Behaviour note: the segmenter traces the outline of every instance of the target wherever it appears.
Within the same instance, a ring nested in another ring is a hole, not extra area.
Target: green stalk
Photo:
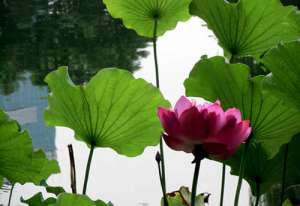
[[[201,160],[203,159],[199,158],[196,157],[195,160],[195,167],[193,181],[192,187],[191,202],[191,206],[195,206],[195,202],[197,190],[198,179],[199,175]]]
[[[249,144],[249,142],[247,141],[243,149],[243,151],[240,164],[239,177],[237,186],[235,195],[234,206],[238,206],[240,193],[242,184],[243,177],[244,175],[244,171],[246,159],[247,152]]]
[[[156,87],[159,88],[160,88],[159,77],[159,69],[158,65],[157,48],[157,19],[154,20],[154,24],[153,41],[153,47],[154,57],[155,69],[156,83]]]
[[[168,206],[168,201],[167,199],[165,185],[164,186],[162,176],[161,165],[161,156],[159,152],[157,152],[156,159],[157,164],[158,168],[160,182],[163,194],[163,196],[164,206]]]
[[[280,202],[280,206],[283,204],[284,200],[285,189],[286,179],[287,166],[288,154],[288,143],[285,147],[284,152],[284,156],[283,169],[282,174],[281,189]]]
[[[76,170],[74,154],[72,144],[69,144],[68,146],[70,162],[70,175],[71,185],[72,193],[75,194],[77,193],[76,174]]]
[[[11,203],[13,191],[15,184],[12,184],[9,196],[8,205],[9,206],[11,205]]]
[[[90,151],[87,163],[85,175],[83,190],[83,194],[85,195],[86,193],[88,181],[89,177],[90,169],[91,164],[94,150],[95,146],[93,145],[91,145]]]
[[[225,163],[223,163],[222,170],[222,180],[221,191],[220,202],[220,206],[223,206],[224,194],[225,185],[226,175],[226,167]]]
[[[162,179],[162,183],[164,195],[166,195],[166,182],[165,171],[164,156],[163,141],[161,137],[160,142],[160,146],[159,144],[160,148],[161,164]]]
[[[158,65],[157,48],[157,18],[155,18],[154,23],[153,40],[153,47],[154,57],[155,69],[156,83],[156,87],[159,88],[160,88],[159,77],[159,69]],[[160,141],[160,146],[161,164],[161,178],[162,184],[163,196],[166,196],[166,182],[165,167],[164,154],[163,145],[163,141],[161,136]],[[168,206],[168,204],[165,205]]]

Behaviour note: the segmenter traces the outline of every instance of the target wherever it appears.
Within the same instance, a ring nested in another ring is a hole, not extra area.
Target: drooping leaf
[[[300,130],[299,114],[292,108],[288,107],[281,102],[283,101],[270,94],[262,92],[262,77],[260,76],[253,78],[249,78],[249,70],[248,66],[241,64],[226,64],[223,57],[215,57],[208,59],[204,59],[197,63],[190,74],[189,78],[185,81],[186,95],[191,96],[202,97],[213,102],[220,99],[222,105],[225,109],[235,107],[241,110],[244,119],[249,119],[252,127],[251,142],[254,143],[260,143],[269,158],[271,158],[278,152],[281,145],[289,142],[293,135],[297,134]]]
[[[75,86],[70,79],[66,68],[60,68],[47,76],[45,81],[48,83],[52,93],[49,97],[49,108],[45,113],[45,119],[48,125],[69,127],[75,131],[75,137],[79,140],[83,141],[89,145],[93,145],[97,147],[109,147],[121,154],[129,156],[135,156],[141,154],[146,146],[154,145],[158,144],[162,129],[156,114],[156,110],[158,106],[169,106],[169,104],[162,96],[158,89],[141,79],[136,79],[128,71],[117,69],[104,69],[100,71],[85,85]]]
[[[23,184],[27,182],[31,182],[35,184],[39,184],[42,179],[47,179],[51,174],[59,172],[58,163],[54,160],[48,160],[43,152],[39,151],[33,152],[32,144],[31,139],[27,131],[22,131],[19,126],[17,122],[10,120],[6,114],[1,110],[0,111],[0,175],[6,178],[12,183],[19,183]]]
[[[97,203],[92,201],[90,198],[84,195],[79,195],[73,194],[63,193],[59,195],[57,200],[55,204],[51,205],[52,206],[107,206],[106,204],[102,204],[105,202],[101,201],[102,202],[98,201]]]
[[[29,206],[48,206],[56,202],[56,199],[52,197],[45,199],[43,197],[42,193],[40,192],[30,198],[26,200],[24,200],[21,196],[21,201],[22,203],[26,203]]]
[[[167,194],[167,198],[168,200],[169,206],[190,206],[191,204],[191,193],[187,187],[181,187],[179,190],[174,192],[170,193]],[[204,206],[207,201],[208,196],[204,194],[196,195],[195,206]],[[163,206],[164,205],[163,198],[161,201],[161,205]]]
[[[228,1],[222,0],[193,0],[190,7],[191,14],[199,17],[206,21],[208,27],[214,32],[225,52],[235,56],[246,56],[251,55],[258,57],[281,41],[291,41],[299,38],[299,33],[295,29],[294,19],[290,18],[291,13],[295,12],[296,8],[292,6],[284,7],[280,2],[280,0],[239,0],[238,3],[228,3]]]
[[[300,110],[300,60],[299,56],[300,52],[300,42],[298,41],[288,43],[279,45],[275,48],[271,50],[267,53],[263,59],[263,62],[267,68],[272,72],[272,75],[267,77],[264,83],[265,88],[270,91],[274,94],[284,99],[286,103]]]
[[[104,0],[108,10],[113,17],[122,19],[125,26],[130,29],[134,29],[139,35],[147,37],[153,37],[154,27],[154,22],[157,18],[157,35],[159,36],[163,35],[167,31],[173,29],[176,25],[178,21],[185,21],[189,19],[189,5],[192,0]]]

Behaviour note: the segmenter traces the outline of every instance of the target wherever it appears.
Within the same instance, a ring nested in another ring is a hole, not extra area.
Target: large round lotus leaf
[[[11,183],[19,183],[23,184],[27,182],[31,182],[35,184],[39,184],[43,179],[47,179],[51,174],[59,172],[59,168],[58,163],[54,160],[48,160],[45,155],[43,151],[33,151],[32,142],[30,137],[27,131],[22,131],[20,127],[16,121],[10,120],[6,114],[0,109],[0,174],[0,178],[4,177],[8,179]]]
[[[229,3],[225,0],[193,0],[190,7],[191,14],[198,16],[206,21],[208,27],[214,32],[225,52],[235,56],[244,56],[251,55],[258,57],[278,43],[298,39],[300,36],[299,30],[295,29],[295,22],[297,16],[290,18],[295,12],[296,8],[292,6],[284,7],[279,0],[239,0],[238,3]]]
[[[300,41],[290,42],[291,43],[281,44],[268,52],[263,59],[263,62],[267,68],[273,73],[265,79],[264,83],[264,88],[271,91],[271,93],[275,94],[281,98],[283,98],[287,104],[292,106],[300,110],[300,48]]]
[[[157,19],[157,36],[164,34],[168,30],[174,29],[178,21],[185,21],[189,19],[189,5],[192,0],[104,0],[108,10],[113,17],[122,19],[124,24],[127,28],[134,29],[139,35],[149,37],[153,37],[154,29],[154,23]]]
[[[185,81],[186,95],[191,96],[202,97],[212,102],[220,100],[222,105],[225,109],[233,107],[240,109],[243,115],[243,119],[249,119],[252,127],[251,142],[261,143],[263,148],[266,150],[266,155],[270,158],[274,156],[279,150],[282,145],[289,142],[294,135],[300,132],[300,114],[293,108],[286,106],[281,99],[269,93],[264,93],[262,89],[262,77],[260,76],[251,79],[249,73],[250,69],[248,66],[241,64],[228,64],[223,57],[214,57],[209,59],[204,59],[197,63],[190,74],[189,78]]]
[[[69,76],[66,68],[61,68],[49,74],[45,80],[48,84],[51,91],[49,98],[49,107],[45,113],[45,120],[48,125],[55,126],[64,126],[74,130],[76,138],[90,145],[98,147],[109,147],[121,154],[129,156],[135,156],[141,154],[146,146],[153,146],[158,144],[162,130],[159,120],[156,114],[157,106],[163,106],[168,107],[169,103],[163,97],[159,90],[151,84],[141,79],[135,79],[131,73],[127,71],[119,69],[104,69],[99,71],[87,84],[78,86],[74,85]]]

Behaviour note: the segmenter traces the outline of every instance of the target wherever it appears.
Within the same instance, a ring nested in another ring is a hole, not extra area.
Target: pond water
[[[68,144],[73,144],[77,169],[77,177],[78,191],[82,190],[85,166],[88,156],[88,150],[85,144],[74,140],[72,131],[68,129],[59,127],[55,128],[46,127],[43,123],[43,111],[47,106],[47,98],[48,90],[43,81],[46,74],[60,66],[64,65],[68,66],[74,82],[81,83],[86,81],[101,68],[118,66],[133,71],[136,77],[144,78],[150,82],[155,82],[153,58],[151,43],[146,39],[138,37],[133,31],[127,30],[123,27],[120,21],[114,20],[107,14],[103,5],[99,0],[80,1],[76,0],[47,0],[43,1],[19,0],[0,0],[0,106],[6,110],[12,118],[17,119],[24,128],[28,129],[33,138],[35,148],[43,148],[49,157],[58,160],[62,173],[49,177],[48,184],[53,185],[62,185],[66,190],[70,191]],[[144,153],[140,157],[131,158],[120,156],[110,149],[97,149],[94,155],[87,193],[92,199],[100,198],[106,201],[111,201],[117,206],[159,206],[161,192],[156,165],[154,158],[158,147],[146,148]],[[173,103],[184,93],[183,81],[187,78],[194,64],[204,55],[213,56],[223,54],[216,40],[200,19],[192,18],[187,22],[178,24],[176,29],[167,33],[158,40],[158,46],[160,73],[161,89],[166,98]],[[192,156],[181,152],[174,152],[166,147],[166,164],[167,186],[168,191],[175,191],[182,185],[191,186],[193,170]],[[217,206],[219,201],[221,174],[221,164],[206,159],[201,168],[198,191],[211,193],[210,206]],[[40,187],[36,187],[31,184],[21,185],[17,184],[14,190],[12,206],[23,205],[20,201],[20,197],[28,198],[38,191],[46,192]],[[228,171],[224,206],[232,206],[237,178],[230,175]],[[249,205],[249,188],[244,182],[240,201],[240,205]],[[10,186],[8,182],[0,192],[0,205],[7,205],[8,193]]]

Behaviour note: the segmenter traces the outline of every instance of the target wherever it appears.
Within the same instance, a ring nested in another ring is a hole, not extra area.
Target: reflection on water
[[[12,93],[18,86],[17,80],[21,79],[23,71],[30,71],[33,85],[43,85],[43,79],[47,73],[62,65],[69,66],[72,79],[77,83],[86,81],[102,67],[107,67],[118,66],[122,68],[127,68],[133,71],[139,68],[139,58],[148,55],[143,49],[147,46],[147,40],[139,37],[132,31],[125,29],[122,25],[120,21],[112,19],[107,13],[103,4],[98,0],[91,0],[87,1],[77,0],[9,0],[0,0],[0,79],[1,89],[4,94]]]
[[[23,127],[28,129],[33,139],[34,148],[43,148],[50,158],[56,158],[55,137],[55,128],[45,127],[43,123],[43,112],[47,105],[48,90],[43,81],[46,74],[60,66],[65,65],[69,67],[70,76],[75,83],[84,83],[101,68],[116,66],[134,71],[140,68],[139,59],[147,56],[146,48],[148,40],[137,36],[133,31],[125,29],[119,20],[112,19],[105,10],[104,4],[99,0],[91,0],[87,1],[77,0],[0,0],[0,107],[6,110],[12,118],[18,120]],[[4,189],[0,194],[0,206],[1,204],[1,193],[7,191],[7,184]]]

